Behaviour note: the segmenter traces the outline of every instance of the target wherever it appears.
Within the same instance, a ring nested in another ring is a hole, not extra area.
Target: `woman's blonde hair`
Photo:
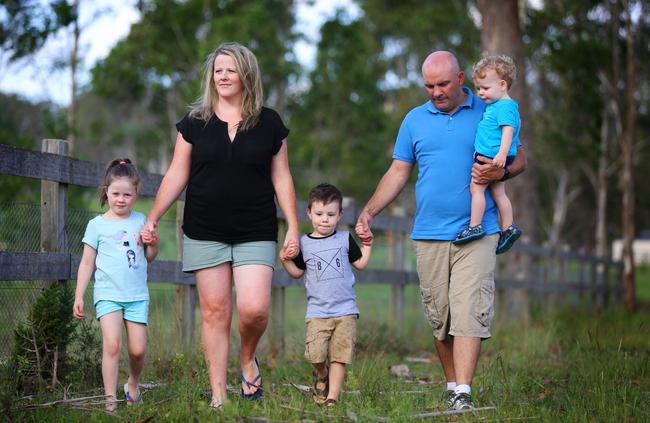
[[[214,113],[214,107],[217,103],[219,96],[213,81],[214,67],[214,61],[218,55],[226,55],[232,58],[235,62],[237,72],[243,85],[242,120],[239,125],[238,131],[244,131],[254,126],[258,121],[263,102],[263,91],[260,70],[255,56],[247,47],[235,42],[227,42],[218,46],[206,59],[204,66],[204,77],[202,83],[202,95],[191,105],[190,116],[201,119],[207,122]]]

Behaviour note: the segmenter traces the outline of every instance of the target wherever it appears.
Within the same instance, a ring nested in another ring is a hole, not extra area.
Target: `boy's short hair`
[[[325,205],[329,204],[333,202],[338,202],[339,206],[339,211],[342,211],[342,194],[340,190],[332,184],[326,183],[322,183],[311,189],[309,193],[308,204],[308,209],[311,210],[312,204],[317,201],[321,202]]]
[[[517,73],[515,64],[512,58],[506,55],[491,55],[483,58],[474,65],[472,77],[475,78],[484,78],[487,70],[494,70],[497,75],[507,83],[508,90],[511,87],[516,78]]]

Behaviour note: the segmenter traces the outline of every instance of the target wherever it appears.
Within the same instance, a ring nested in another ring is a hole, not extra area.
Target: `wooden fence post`
[[[397,328],[398,335],[403,335],[404,331],[404,314],[405,292],[405,280],[401,280],[392,285],[392,316]],[[394,270],[403,271],[405,270],[405,242],[404,233],[397,231],[392,231],[392,266]]]
[[[285,316],[285,287],[277,286],[271,286],[271,293],[270,327],[268,332],[269,346],[270,353],[272,357],[283,357],[285,350],[284,328]],[[283,244],[287,226],[285,221],[278,221],[279,232],[278,241],[278,248],[280,248]]]
[[[269,346],[271,357],[283,357],[285,350],[284,323],[285,319],[285,287],[277,287],[273,286],[271,290],[271,317],[269,336]]]
[[[176,317],[181,334],[181,338],[184,345],[188,347],[192,345],[194,341],[195,323],[195,311],[197,299],[196,285],[177,284],[175,300],[176,306]],[[179,200],[176,204],[176,245],[177,253],[176,257],[177,261],[181,262],[183,253],[183,234],[182,227],[184,208],[184,201]]]
[[[43,252],[65,252],[67,248],[66,220],[67,204],[67,184],[51,181],[41,180],[41,203],[40,212],[41,226],[40,249]],[[69,146],[67,141],[58,139],[42,139],[42,152],[67,156]],[[65,283],[65,280],[59,280],[58,283]]]

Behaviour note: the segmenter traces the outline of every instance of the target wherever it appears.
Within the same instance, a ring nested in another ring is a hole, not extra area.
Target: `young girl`
[[[138,388],[146,350],[149,295],[147,285],[147,263],[154,260],[158,252],[159,239],[154,233],[144,230],[145,215],[131,210],[138,196],[140,177],[137,170],[129,159],[115,159],[108,165],[103,184],[100,188],[100,204],[103,208],[107,201],[109,208],[107,212],[91,220],[88,224],[83,238],[84,248],[78,271],[73,314],[78,319],[84,319],[84,294],[95,266],[94,303],[103,337],[102,372],[106,401],[106,411],[111,412],[117,408],[118,363],[121,348],[122,320],[126,328],[128,347],[130,375],[124,386],[126,404],[142,403],[142,396]]]

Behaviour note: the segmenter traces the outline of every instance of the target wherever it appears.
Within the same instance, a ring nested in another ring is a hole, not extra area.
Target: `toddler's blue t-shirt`
[[[485,111],[477,129],[475,143],[475,151],[487,157],[494,158],[497,154],[501,145],[502,133],[502,126],[510,126],[514,128],[514,132],[511,144],[507,156],[516,156],[516,150],[517,148],[515,140],[519,137],[520,125],[520,116],[517,102],[511,99],[502,99],[486,105]]]

